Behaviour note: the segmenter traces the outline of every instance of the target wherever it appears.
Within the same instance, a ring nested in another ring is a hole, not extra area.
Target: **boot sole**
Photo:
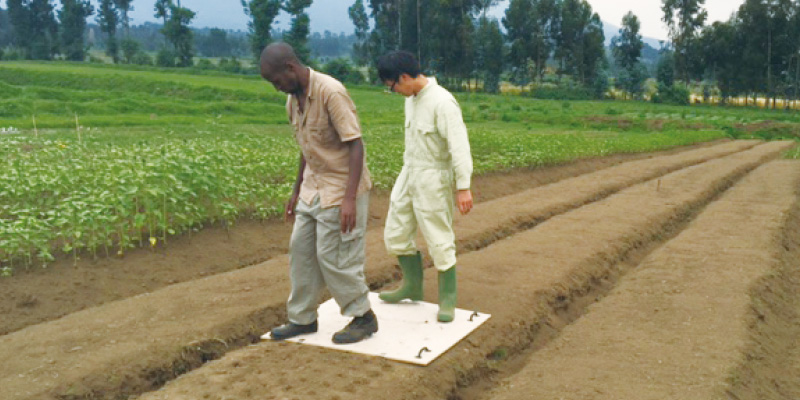
[[[379,293],[379,298],[385,302],[393,304],[401,302],[402,300],[421,301],[423,300],[423,296],[406,296],[396,300],[383,298],[384,297],[383,293]]]
[[[348,340],[344,341],[337,341],[335,338],[331,341],[335,344],[350,344],[357,343],[369,338],[375,333],[378,331],[376,330],[357,340],[351,340],[353,341]]]

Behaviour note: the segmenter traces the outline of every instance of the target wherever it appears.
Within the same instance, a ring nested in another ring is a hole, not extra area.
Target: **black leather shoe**
[[[271,329],[271,338],[274,340],[285,340],[299,335],[317,332],[318,328],[317,320],[312,323],[307,325],[301,325],[290,322],[284,325]]]
[[[342,344],[355,343],[361,341],[378,331],[378,327],[377,318],[371,309],[362,316],[354,318],[345,328],[335,333],[332,339],[333,343],[338,344]]]

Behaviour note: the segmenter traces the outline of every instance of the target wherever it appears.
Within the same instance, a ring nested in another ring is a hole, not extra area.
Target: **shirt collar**
[[[421,97],[425,93],[429,90],[428,89],[438,84],[436,78],[430,76],[426,76],[427,80],[428,80],[426,84],[415,96],[417,98]]]
[[[314,99],[313,93],[316,91],[313,90],[316,82],[315,75],[318,73],[308,66],[309,72],[308,92],[305,99],[310,100]],[[290,93],[289,97],[295,101],[298,101],[296,96]]]

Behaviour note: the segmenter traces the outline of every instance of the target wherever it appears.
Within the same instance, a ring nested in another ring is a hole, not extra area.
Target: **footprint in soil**
[[[39,304],[39,300],[34,296],[30,294],[27,294],[17,301],[16,306],[19,308],[32,308],[38,305]]]

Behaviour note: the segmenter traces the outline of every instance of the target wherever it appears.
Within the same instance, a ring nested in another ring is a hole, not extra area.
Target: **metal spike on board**
[[[421,348],[417,356],[415,357],[419,359],[422,358],[422,353],[425,352],[431,352],[431,350],[426,347],[422,347],[424,348]]]

